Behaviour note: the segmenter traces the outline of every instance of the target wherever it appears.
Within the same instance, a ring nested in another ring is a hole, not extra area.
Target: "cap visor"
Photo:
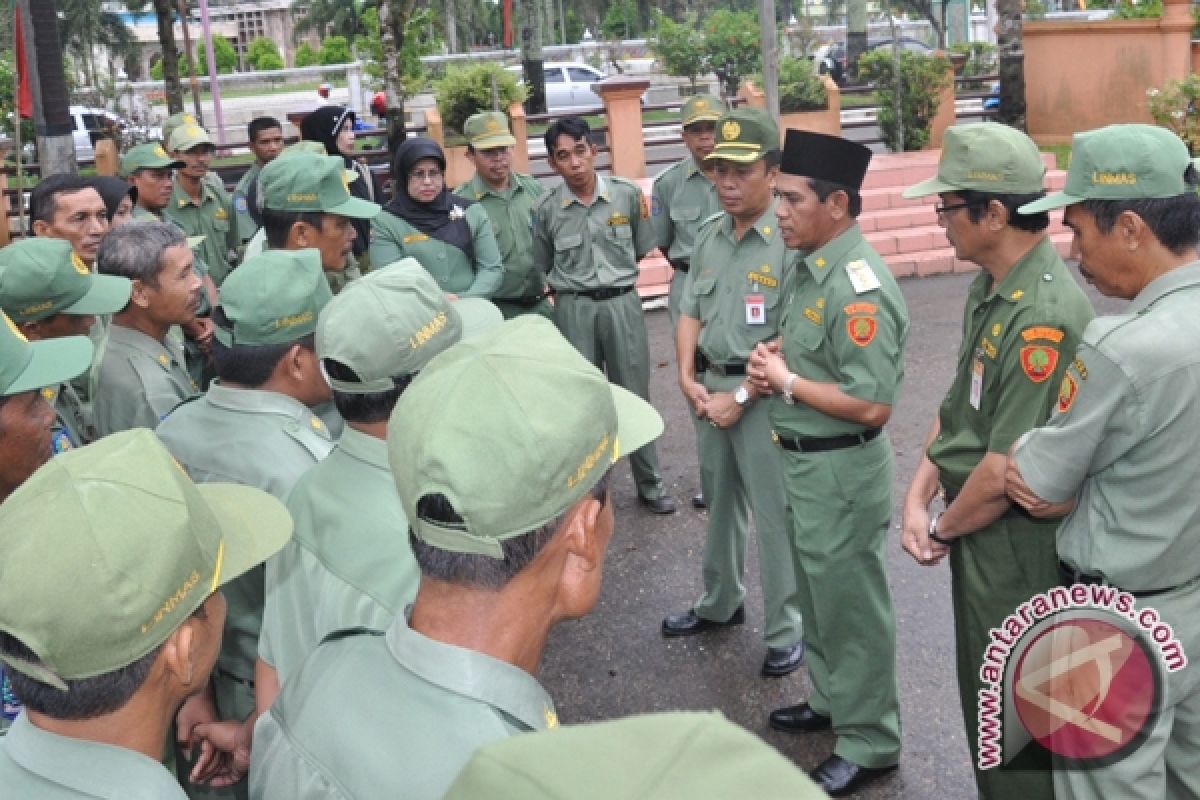
[[[122,310],[128,303],[131,293],[131,281],[123,277],[108,275],[93,275],[90,289],[81,299],[63,311],[68,314],[81,315],[111,314]]]
[[[94,349],[92,341],[86,336],[70,336],[32,342],[33,356],[25,368],[5,391],[5,395],[14,395],[63,383],[83,373],[91,365]]]
[[[908,187],[902,193],[902,198],[914,198],[923,197],[944,192],[949,192],[960,191],[962,187],[956,187],[942,180],[939,177],[935,176]]]
[[[618,422],[618,448],[614,460],[625,456],[658,438],[664,432],[664,423],[658,412],[647,402],[629,391],[614,384],[610,384]]]
[[[751,163],[757,161],[765,155],[764,151],[758,148],[749,149],[737,148],[722,148],[718,145],[714,151],[705,157],[704,161],[709,161],[718,159],[731,161],[741,163]]]
[[[1049,194],[1045,197],[1019,207],[1017,211],[1021,216],[1064,207],[1075,203],[1082,202],[1085,198],[1072,195],[1062,191]]]
[[[256,488],[233,484],[211,483],[197,484],[197,488],[219,522],[224,540],[224,546],[216,579],[217,586],[224,585],[262,563],[281,549],[291,537],[293,526],[292,520],[284,505],[272,495]]]
[[[720,118],[720,114],[716,113],[702,113],[691,116],[685,121],[681,122],[682,127],[686,127],[696,122],[709,121],[715,122]]]
[[[355,197],[351,197],[343,203],[335,207],[324,209],[324,212],[357,219],[372,219],[382,210],[380,205]]]
[[[472,147],[477,150],[490,149],[500,147],[516,145],[516,141],[515,137],[505,134],[497,134],[499,135],[482,137],[476,140],[471,142]]]
[[[465,339],[480,335],[500,325],[504,320],[503,315],[495,305],[485,298],[461,298],[453,302],[452,306],[458,313],[462,321],[463,329],[462,338]]]

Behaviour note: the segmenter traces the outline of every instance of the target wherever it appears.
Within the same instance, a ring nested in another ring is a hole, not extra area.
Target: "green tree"
[[[299,68],[320,65],[320,59],[319,55],[308,42],[303,42],[297,48],[294,57],[294,66]]]
[[[722,9],[710,14],[704,25],[705,44],[710,66],[721,79],[727,95],[734,95],[743,76],[761,71],[761,42],[759,21],[756,14],[748,12],[738,12]]]
[[[276,43],[268,37],[258,37],[250,42],[247,46],[246,57],[247,62],[257,70],[274,69],[279,69],[283,66],[265,66],[261,63],[264,58],[274,58],[268,63],[282,65],[283,61]]]
[[[434,83],[434,91],[438,109],[446,129],[460,132],[467,118],[481,109],[491,109],[493,101],[492,87],[494,81],[500,110],[504,110],[513,102],[523,102],[525,93],[514,74],[497,64],[477,64],[459,69],[449,69],[444,78]]]
[[[779,104],[781,113],[788,113],[824,109],[827,105],[827,97],[825,87],[815,70],[811,59],[786,56],[779,59],[778,72]]]
[[[656,26],[654,35],[650,40],[650,48],[668,74],[686,78],[690,81],[693,93],[695,94],[698,76],[708,71],[708,54],[705,48],[705,37],[698,28],[694,17],[690,15],[681,22],[676,22],[661,12],[656,12]]]
[[[350,63],[353,59],[348,40],[344,36],[336,35],[327,38],[322,42],[319,55],[320,65],[332,65]]]
[[[600,26],[602,38],[610,40],[617,39],[632,38],[641,33],[638,18],[638,8],[634,0],[618,0],[609,6]]]
[[[293,30],[296,37],[314,31],[323,40],[328,36],[343,36],[348,42],[362,32],[362,13],[371,3],[366,0],[293,0],[292,5],[295,22]]]
[[[180,51],[174,37],[173,26],[176,13],[174,0],[125,0],[126,8],[135,13],[144,12],[148,3],[151,4],[156,18],[158,37],[163,60],[158,63],[158,76],[155,80],[164,80],[168,113],[176,113],[183,110],[183,90],[179,71]],[[150,75],[155,76],[153,67]]]
[[[414,9],[406,27],[404,42],[398,54],[400,84],[406,98],[418,93],[425,82],[427,75],[420,58],[437,52],[440,46],[440,39],[428,33],[435,28],[436,18],[431,8]],[[363,16],[363,27],[365,32],[355,38],[355,47],[364,63],[366,73],[375,87],[383,87],[385,74],[383,51],[378,9],[372,7],[365,10]]]
[[[214,55],[218,74],[227,74],[233,72],[238,67],[238,59],[236,51],[232,43],[223,36],[215,36],[212,40]],[[198,75],[208,75],[207,53],[205,45],[202,40],[196,44],[196,69]],[[186,63],[182,61],[180,67],[181,71],[186,71]]]
[[[885,140],[892,150],[918,151],[928,143],[932,124],[940,103],[940,93],[951,83],[950,61],[943,55],[927,55],[905,50],[900,52],[900,110],[897,109],[893,54],[889,48],[881,48],[863,55],[859,62],[859,77],[877,87],[875,95],[880,107],[877,118]],[[899,147],[900,131],[899,120],[903,123],[903,147]]]

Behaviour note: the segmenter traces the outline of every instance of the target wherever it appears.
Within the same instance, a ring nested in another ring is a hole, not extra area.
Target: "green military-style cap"
[[[162,129],[162,141],[165,146],[168,143],[176,130],[185,125],[194,125],[198,126],[200,123],[192,112],[178,112],[171,115],[163,122]]]
[[[1130,199],[1175,197],[1197,190],[1185,181],[1185,172],[1194,163],[1187,147],[1179,137],[1165,128],[1142,124],[1120,124],[1075,134],[1073,138],[1071,160],[1064,189],[1018,208],[1020,214],[1030,214],[1066,206],[1088,199]]]
[[[205,129],[197,125],[184,125],[177,129],[169,139],[167,147],[171,152],[185,152],[204,145],[216,147]]]
[[[287,157],[299,154],[311,154],[321,156],[327,156],[328,154],[323,143],[312,140],[301,140],[285,147],[278,158]],[[358,173],[354,172],[354,176],[357,177]]]
[[[120,168],[122,176],[127,177],[142,169],[175,169],[185,166],[184,162],[170,156],[161,143],[147,142],[135,146],[129,149],[122,158]]]
[[[827,797],[805,774],[765,742],[715,712],[673,712],[638,716],[591,724],[562,727],[500,740],[479,749],[449,788],[444,800],[619,800],[726,800],[730,798],[788,798],[792,800],[814,800]]]
[[[721,159],[744,163],[751,163],[763,157],[769,150],[778,150],[780,146],[780,136],[778,127],[773,118],[764,110],[756,108],[746,108],[732,111],[722,115],[717,121],[715,148],[704,160]]]
[[[320,313],[316,335],[316,351],[320,358],[334,360],[353,370],[360,380],[352,381],[329,377],[329,384],[338,392],[358,394],[388,391],[396,387],[392,379],[416,374],[435,356],[461,340],[499,325],[504,320],[501,311],[483,298],[464,298],[451,302],[419,262],[410,257],[381,269],[374,270],[361,279],[349,283]]]
[[[1033,194],[1043,191],[1045,168],[1038,146],[1024,133],[1007,125],[992,122],[953,125],[946,132],[936,175],[905,190],[902,196],[909,198],[966,190],[1003,194]]]
[[[463,131],[470,144],[474,149],[479,150],[515,145],[516,141],[510,130],[507,116],[503,112],[496,111],[478,113],[471,116],[465,122]]]
[[[389,423],[388,450],[396,484],[415,536],[441,550],[503,558],[501,541],[529,533],[555,519],[581,499],[621,456],[642,447],[663,433],[663,420],[648,403],[626,390],[612,385],[544,318],[532,315],[506,322],[485,336],[463,341],[432,359],[399,399]],[[426,519],[416,511],[419,500],[430,495],[444,495],[465,523],[454,528]]]
[[[330,213],[352,218],[369,219],[377,215],[381,209],[380,205],[352,196],[349,190],[349,178],[342,158],[337,156],[321,156],[305,152],[296,153],[275,159],[263,168],[259,178],[261,204],[264,209],[280,211],[301,211]]]
[[[38,341],[31,343],[7,315],[0,311],[3,322],[0,326],[0,396],[11,396],[59,384],[78,376],[90,367],[94,349],[91,340],[84,336],[70,336]]]
[[[708,95],[693,95],[682,105],[680,119],[681,125],[685,128],[695,122],[706,121],[717,121],[728,110],[725,102],[719,98]]]
[[[60,313],[79,315],[112,314],[124,308],[130,297],[132,281],[125,277],[93,274],[66,240],[35,237],[18,241],[0,249],[0,307],[17,323],[44,319]]]
[[[0,630],[22,641],[41,663],[2,656],[9,667],[66,692],[66,683],[115,671],[154,651],[219,587],[278,552],[291,535],[292,523],[284,506],[269,494],[247,486],[224,484],[195,485],[151,430],[134,428],[53,457],[0,506]],[[47,565],[47,542],[53,542],[53,567]]]
[[[320,252],[314,248],[299,250],[267,250],[243,263],[226,278],[220,293],[220,307],[228,322],[229,328],[217,327],[214,335],[227,347],[288,344],[315,332],[319,313],[333,297],[321,266]]]

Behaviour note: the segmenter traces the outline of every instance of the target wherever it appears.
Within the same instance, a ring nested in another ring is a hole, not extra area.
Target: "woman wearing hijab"
[[[302,140],[320,142],[328,155],[337,155],[343,158],[347,169],[359,173],[359,179],[350,182],[348,189],[353,196],[372,202],[380,202],[383,195],[381,187],[368,167],[353,157],[355,138],[353,128],[356,118],[355,112],[343,106],[322,106],[309,114],[301,123],[300,130]],[[370,242],[371,226],[369,220],[351,220],[357,234],[352,247],[353,256],[361,264]]]
[[[483,207],[471,200],[451,193],[445,185],[445,158],[440,146],[429,138],[407,138],[396,151],[393,172],[393,198],[372,221],[371,263],[382,267],[407,256],[415,258],[437,281],[443,292],[457,296],[490,297],[500,288],[504,274],[503,263],[489,217]]]
[[[106,207],[111,228],[132,220],[137,197],[137,189],[123,179],[112,176],[95,176],[90,180],[93,186],[101,196]]]

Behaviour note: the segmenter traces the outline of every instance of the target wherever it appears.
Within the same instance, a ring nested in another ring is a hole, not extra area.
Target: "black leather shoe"
[[[662,623],[662,635],[669,637],[689,636],[724,627],[743,624],[745,620],[744,606],[739,606],[727,622],[719,622],[699,617],[692,608],[684,613],[666,616]]]
[[[660,515],[666,515],[676,513],[676,505],[673,499],[667,495],[662,495],[656,498],[650,498],[639,495],[639,502],[652,513]]]
[[[769,723],[771,728],[788,733],[801,733],[822,731],[831,729],[831,718],[817,713],[806,702],[796,705],[774,710],[769,714]]]
[[[768,647],[766,656],[762,666],[761,673],[763,677],[783,677],[795,671],[804,661],[805,648],[802,641],[788,647]]]
[[[703,510],[707,508],[706,500],[703,492],[699,492],[692,496],[691,501],[692,507],[698,510]]]
[[[850,795],[869,784],[895,770],[897,765],[878,768],[871,768],[858,765],[835,754],[829,757],[810,774],[815,783],[831,797],[842,797]]]

